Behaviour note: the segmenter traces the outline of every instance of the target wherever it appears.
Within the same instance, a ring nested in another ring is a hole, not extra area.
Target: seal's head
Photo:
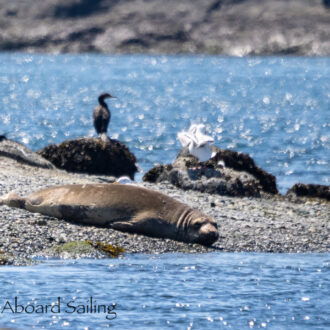
[[[217,223],[214,219],[196,211],[195,211],[190,220],[186,231],[188,239],[190,242],[204,245],[209,246],[216,242],[219,236],[218,231]]]

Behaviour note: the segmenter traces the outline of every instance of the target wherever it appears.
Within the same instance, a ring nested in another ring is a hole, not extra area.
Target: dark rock
[[[124,144],[116,140],[109,140],[104,142],[98,138],[80,138],[82,139],[69,140],[65,141],[59,145],[50,145],[37,152],[51,162],[57,167],[72,172],[76,172],[101,175],[108,175],[117,177],[127,175],[133,180],[137,170],[135,157]]]
[[[172,167],[164,166],[159,166],[150,170],[154,173],[158,173],[158,177],[152,179],[155,181],[148,181],[150,177],[150,173],[148,171],[143,178],[143,181],[159,183],[163,181],[167,181],[176,186],[184,190],[193,190],[215,194],[233,196],[249,196],[260,197],[260,189],[259,182],[250,175],[240,173],[230,169],[220,169],[218,175],[211,177],[207,177],[205,174],[205,170],[200,166],[194,169],[192,168],[186,168],[186,169],[174,167],[168,171],[168,169]]]
[[[156,166],[147,172],[143,177],[143,181],[156,183],[167,181],[180,188],[186,190],[195,190],[215,194],[233,196],[247,196],[260,197],[261,191],[276,194],[276,178],[256,166],[252,158],[245,154],[241,154],[228,150],[222,150],[217,148],[218,152],[216,156],[207,162],[201,163],[194,156],[190,155],[184,147],[179,153],[173,165],[160,165]],[[224,160],[226,164],[225,168],[217,162]]]
[[[50,169],[54,168],[53,164],[48,161],[22,144],[12,140],[7,139],[5,136],[0,136],[0,156],[11,158],[21,163],[37,167]]]
[[[173,168],[173,166],[169,164],[167,165],[162,165],[156,166],[150,170],[144,175],[143,180],[147,182],[156,183],[160,178],[165,171],[171,171]],[[161,181],[163,181],[162,178]]]
[[[206,168],[204,176],[213,177],[218,175],[219,171],[222,167],[221,162],[224,162],[225,168],[229,168],[239,172],[243,172],[251,174],[254,178],[258,180],[260,188],[262,191],[273,194],[278,194],[276,183],[276,177],[257,166],[252,158],[247,154],[225,149],[221,149],[213,145],[212,150],[217,153],[214,157],[205,163]],[[190,167],[194,167],[198,166],[199,162],[194,156],[190,155],[186,148],[182,148],[179,153],[174,163],[175,166],[183,167],[187,166]],[[213,170],[217,168],[217,172]]]
[[[330,186],[315,184],[306,184],[298,183],[288,190],[287,195],[290,195],[295,194],[295,195],[300,197],[304,196],[307,197],[311,197],[322,198],[327,200],[330,201]]]
[[[216,156],[212,158],[211,163],[215,165],[220,161],[224,161],[226,167],[228,167],[238,171],[244,171],[253,175],[259,181],[263,191],[273,194],[279,194],[276,185],[276,177],[262,169],[257,166],[252,158],[247,154],[234,151],[226,149],[222,149],[215,147],[213,147],[216,152]]]
[[[61,3],[57,6],[53,6],[53,12],[50,12],[50,17],[54,16],[55,17],[73,19],[71,18],[85,17],[95,13],[96,14],[101,12],[107,8],[102,6],[103,0],[92,0],[94,1],[86,0],[81,0],[79,1],[67,1],[67,3]],[[117,1],[113,1],[114,3]]]

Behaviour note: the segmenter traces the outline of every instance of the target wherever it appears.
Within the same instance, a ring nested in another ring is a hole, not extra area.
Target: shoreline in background
[[[325,1],[317,0],[286,1],[230,0],[182,1],[178,2],[173,0],[160,3],[155,0],[150,1],[134,0],[127,2],[105,0],[92,2],[69,0],[54,1],[50,0],[25,1],[13,0],[1,3],[0,14],[2,25],[0,33],[0,51],[55,53],[97,53],[130,54],[134,53],[161,54],[211,54],[235,56],[270,55],[330,56],[330,45],[327,34],[330,29],[330,8]]]

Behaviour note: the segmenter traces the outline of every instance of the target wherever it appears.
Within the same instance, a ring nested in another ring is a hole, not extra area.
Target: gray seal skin
[[[25,197],[20,197],[14,193],[10,193],[0,199],[0,204],[18,208],[54,217],[85,224],[113,228],[121,231],[141,234],[154,237],[167,238],[192,243],[197,243],[210,246],[218,239],[217,225],[215,220],[164,194],[148,189],[132,185],[112,184],[85,184],[83,185],[74,185],[56,186],[35,192]]]

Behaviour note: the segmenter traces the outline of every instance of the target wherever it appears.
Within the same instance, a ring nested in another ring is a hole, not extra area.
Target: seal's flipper
[[[136,228],[132,223],[126,222],[113,222],[110,224],[110,228],[113,229],[125,232],[136,232]]]
[[[14,192],[7,193],[9,194],[0,197],[0,205],[7,205],[11,207],[20,208],[24,209],[25,207],[25,198],[21,197]]]
[[[110,228],[113,229],[125,232],[143,234],[147,236],[158,237],[163,237],[163,234],[168,235],[171,230],[171,225],[166,223],[160,219],[156,217],[152,217],[148,216],[148,212],[143,212],[137,216],[127,220],[128,221],[114,221],[110,223]],[[154,233],[152,235],[148,234],[150,232]]]

